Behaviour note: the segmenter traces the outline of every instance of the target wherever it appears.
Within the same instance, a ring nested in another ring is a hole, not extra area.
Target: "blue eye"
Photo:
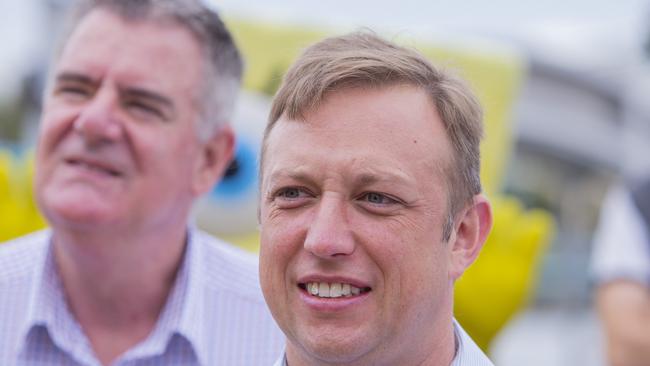
[[[368,193],[366,196],[367,201],[378,204],[384,203],[384,200],[386,197],[380,194],[372,192],[373,193]]]
[[[286,188],[280,191],[277,195],[284,198],[291,199],[299,198],[301,194],[301,193],[300,189],[292,187],[288,188]]]
[[[380,205],[384,205],[391,204],[396,202],[397,201],[383,194],[375,192],[368,192],[361,197],[362,200],[368,202],[372,204]]]

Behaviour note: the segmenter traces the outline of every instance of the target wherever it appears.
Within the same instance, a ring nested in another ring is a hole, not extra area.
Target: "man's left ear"
[[[481,249],[487,238],[492,226],[492,212],[490,204],[486,197],[482,193],[474,196],[472,204],[463,211],[456,222],[455,230],[450,239],[451,255],[450,275],[454,281],[469,267],[478,256]]]
[[[234,153],[235,135],[232,129],[229,125],[224,125],[209,139],[202,144],[199,158],[196,163],[194,175],[193,193],[197,196],[201,195],[212,189],[216,182],[220,179],[231,162]]]

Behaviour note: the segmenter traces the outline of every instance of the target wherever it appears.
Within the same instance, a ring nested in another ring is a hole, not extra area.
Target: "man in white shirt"
[[[260,278],[265,298],[273,315],[287,337],[285,354],[275,365],[492,365],[453,318],[453,284],[479,253],[492,225],[491,206],[481,192],[479,173],[479,144],[482,133],[482,112],[476,97],[463,82],[429,63],[422,55],[384,40],[371,33],[363,32],[323,40],[307,49],[289,70],[275,97],[263,143],[261,163],[260,210],[261,233]]]
[[[592,258],[592,276],[596,283],[596,305],[605,330],[608,359],[612,365],[638,366],[650,364],[650,336],[648,332],[650,325],[650,178],[636,183],[615,185],[608,192],[603,203],[598,227],[594,237],[594,248]]]
[[[232,159],[234,136],[228,124],[240,83],[242,65],[238,50],[217,14],[195,0],[94,0],[79,3],[69,33],[55,59],[46,93],[36,156],[35,190],[38,203],[52,229],[0,246],[0,365],[241,365],[268,364],[279,356],[284,338],[265,307],[259,287],[256,260],[187,225],[189,212],[195,198],[211,189]]]

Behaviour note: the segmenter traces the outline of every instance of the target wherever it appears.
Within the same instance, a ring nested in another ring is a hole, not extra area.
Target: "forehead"
[[[148,84],[164,89],[194,89],[201,78],[203,59],[200,47],[194,36],[183,27],[170,21],[154,20],[127,20],[107,9],[99,8],[91,11],[83,17],[70,35],[62,50],[55,69],[59,71],[81,72],[95,78],[114,77],[116,81]]]
[[[277,170],[292,169],[311,157],[318,161],[317,169],[323,169],[322,164],[344,165],[354,170],[360,167],[375,167],[379,170],[395,169],[412,176],[424,174],[439,175],[450,160],[451,148],[442,122],[433,103],[426,92],[416,87],[400,85],[382,88],[354,88],[333,92],[315,109],[307,113],[302,121],[289,120],[284,116],[278,120],[268,136],[264,161],[264,174]],[[302,169],[309,169],[309,163],[304,163]]]

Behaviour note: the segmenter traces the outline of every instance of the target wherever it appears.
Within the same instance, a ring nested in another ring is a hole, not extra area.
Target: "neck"
[[[147,337],[154,327],[171,289],[183,256],[186,241],[185,222],[180,225],[169,225],[166,230],[133,234],[95,235],[88,233],[53,232],[54,254],[69,307],[87,336],[98,358],[103,364],[107,364]]]

